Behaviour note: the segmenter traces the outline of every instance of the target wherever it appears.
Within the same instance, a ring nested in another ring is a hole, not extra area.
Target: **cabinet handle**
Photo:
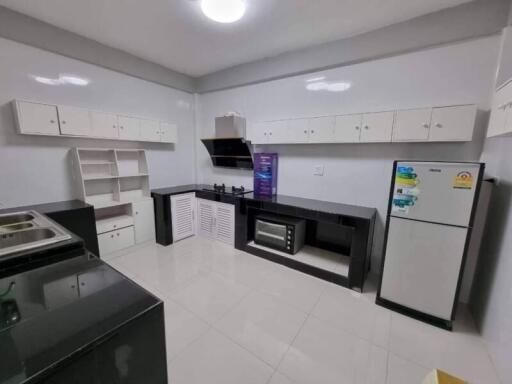
[[[425,123],[421,126],[423,126],[423,128],[429,128],[429,124]]]
[[[360,127],[359,126],[355,126],[356,131],[357,130],[360,130]]]
[[[116,128],[116,125],[113,125],[113,128]]]
[[[117,228],[117,225],[113,225],[113,228]]]
[[[311,133],[314,133],[314,130],[311,130]]]
[[[364,128],[364,129],[368,130],[369,128],[369,127],[367,124]]]
[[[271,137],[272,133],[272,132],[270,132],[269,134]]]
[[[113,234],[109,237],[114,238],[114,235]]]
[[[264,132],[265,137],[267,134],[267,132]]]
[[[62,124],[66,124],[66,120],[65,122],[63,119]]]
[[[440,128],[442,128],[442,124],[441,123],[437,123],[436,122],[435,127]]]
[[[53,124],[55,123],[55,120],[50,120],[50,123]]]
[[[119,233],[115,234],[119,237],[120,234]]]
[[[137,211],[134,213],[137,215],[140,213]]]
[[[120,126],[120,129],[124,129],[124,127],[122,126]]]
[[[304,130],[304,133],[307,134],[307,130]]]

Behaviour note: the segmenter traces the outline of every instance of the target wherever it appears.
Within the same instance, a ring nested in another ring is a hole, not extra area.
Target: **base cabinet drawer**
[[[101,220],[96,221],[96,225],[97,233],[101,234],[134,225],[134,220],[132,216],[124,215],[118,217]]]
[[[134,229],[132,225],[131,227],[124,228],[117,230],[100,234],[98,236],[98,241],[99,245],[100,255],[103,255],[119,250],[135,245]]]

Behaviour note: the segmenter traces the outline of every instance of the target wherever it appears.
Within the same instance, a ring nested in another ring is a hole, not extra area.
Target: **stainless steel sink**
[[[20,213],[14,213],[2,215],[0,215],[0,226],[4,226],[18,223],[27,222],[34,219],[34,216],[28,213],[22,212]]]
[[[0,257],[4,257],[10,254],[60,242],[71,238],[70,234],[62,227],[48,218],[34,211],[28,211],[26,212],[19,212],[8,214],[0,215]]]

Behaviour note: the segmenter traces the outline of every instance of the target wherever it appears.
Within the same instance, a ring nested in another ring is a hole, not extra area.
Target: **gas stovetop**
[[[244,190],[246,189],[242,186],[238,187],[233,186],[229,187],[226,187],[224,183],[220,185],[214,184],[213,187],[203,188],[203,190],[208,191],[210,191],[222,194],[235,195],[241,195],[249,193],[253,192],[249,190]]]

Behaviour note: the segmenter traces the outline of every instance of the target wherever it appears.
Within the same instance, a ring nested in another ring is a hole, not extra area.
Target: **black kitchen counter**
[[[302,209],[319,212],[356,218],[369,220],[373,218],[377,211],[376,208],[345,204],[298,197],[285,195],[276,195],[272,197],[267,197],[257,196],[252,193],[243,195],[243,199],[265,203],[271,203]]]
[[[79,200],[70,200],[9,208],[0,210],[0,214],[11,213],[11,212],[33,210],[47,216],[68,230],[80,237],[84,242],[87,249],[91,252],[99,256],[99,250],[95,222],[94,206]]]
[[[103,341],[107,347],[117,340],[107,336],[118,328],[141,316],[156,306],[161,305],[161,301],[97,258],[84,251],[81,256],[0,279],[0,382],[17,383],[34,382],[65,366],[64,360],[83,355],[88,348]],[[142,355],[139,350],[130,351],[130,360]],[[163,344],[164,354],[158,358],[165,362],[165,344]],[[103,364],[107,365],[108,356],[104,356]],[[155,359],[148,350],[147,356]],[[130,374],[134,365],[130,365]],[[153,375],[143,371],[144,375]]]
[[[202,191],[204,189],[208,188],[212,189],[213,186],[205,184],[189,184],[185,185],[170,187],[166,187],[154,189],[151,190],[151,194],[154,196],[168,196],[185,193],[189,193],[198,191]]]

